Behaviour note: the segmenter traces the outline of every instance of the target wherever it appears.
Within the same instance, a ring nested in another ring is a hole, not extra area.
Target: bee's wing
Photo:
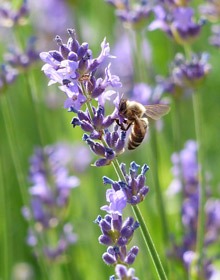
[[[170,108],[170,106],[165,104],[153,104],[151,105],[146,105],[145,108],[146,110],[144,114],[147,117],[149,117],[154,120],[158,120],[159,119],[163,116],[169,112]]]

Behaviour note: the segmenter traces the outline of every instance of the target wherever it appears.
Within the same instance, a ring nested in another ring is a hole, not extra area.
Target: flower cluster
[[[213,25],[212,28],[212,35],[209,39],[210,44],[218,48],[219,50],[220,46],[220,25]]]
[[[26,47],[24,51],[22,51],[14,46],[9,47],[7,52],[3,55],[4,60],[2,64],[1,63],[0,82],[0,91],[4,91],[7,86],[15,81],[18,75],[24,71],[27,71],[38,59],[39,61],[39,53],[37,52],[35,47],[36,39],[35,37],[31,37],[28,41]]]
[[[152,8],[152,4],[147,1],[133,1],[136,2],[131,4],[132,1],[116,0],[105,0],[105,1],[113,6],[116,10],[116,16],[122,21],[126,28],[127,27],[133,27],[131,28],[144,27],[146,24],[146,22],[149,18],[151,14]]]
[[[136,162],[131,162],[129,170],[129,174],[126,173],[126,166],[123,162],[120,167],[125,179],[125,181],[114,181],[107,177],[103,177],[103,180],[104,184],[110,184],[112,187],[112,192],[113,190],[116,192],[120,190],[121,190],[125,193],[127,203],[134,205],[138,204],[143,201],[149,190],[149,188],[145,185],[146,177],[145,175],[149,168],[146,164],[142,166],[141,172],[142,173],[138,174],[138,170],[141,166],[135,163]]]
[[[173,192],[180,191],[181,185],[184,196],[181,213],[182,217],[182,222],[184,229],[184,234],[182,242],[179,245],[175,244],[173,254],[175,257],[182,261],[188,272],[192,264],[197,258],[195,251],[196,244],[199,202],[199,187],[198,174],[199,168],[197,158],[197,145],[195,141],[191,140],[186,142],[184,149],[178,153],[173,154],[172,158],[174,179],[170,187],[175,190]],[[220,200],[209,197],[205,205],[206,221],[204,248],[203,253],[204,251],[203,275],[199,275],[203,279],[209,279],[215,272],[213,265],[214,260],[217,259],[218,251],[211,251],[217,254],[211,258],[207,256],[209,248],[218,241],[220,230],[220,218],[219,214],[220,208]],[[206,190],[208,193],[208,188]]]
[[[203,25],[203,21],[196,23],[193,18],[194,16],[194,12],[193,8],[189,7],[182,5],[175,4],[180,1],[166,1],[162,4],[158,5],[154,7],[155,20],[149,25],[149,30],[161,29],[174,39],[177,43],[182,45],[187,44],[193,42],[197,38],[200,33],[202,25]],[[173,2],[172,5],[168,4],[168,6],[166,2]]]
[[[217,0],[208,0],[207,3],[200,5],[200,13],[206,18],[211,21],[216,22],[220,19],[220,2]]]
[[[54,260],[63,255],[70,245],[76,242],[76,236],[70,223],[66,222],[65,211],[68,204],[70,194],[72,189],[79,185],[79,179],[74,176],[69,176],[68,171],[62,164],[62,157],[60,157],[60,153],[57,153],[56,146],[48,146],[44,148],[37,148],[30,160],[30,181],[32,185],[29,191],[31,196],[30,207],[23,207],[22,211],[24,216],[30,222],[29,235],[28,233],[27,243],[34,248],[35,254],[38,256],[44,256],[50,260]],[[53,241],[49,238],[52,233],[54,237]]]
[[[6,64],[2,64],[1,66],[0,73],[0,92],[4,92],[5,88],[10,84],[14,82],[18,74],[18,71],[10,66]]]
[[[55,39],[59,47],[59,51],[54,50],[40,53],[40,58],[46,63],[42,69],[44,72],[50,79],[49,85],[56,83],[60,84],[60,89],[66,94],[67,98],[64,105],[65,108],[73,107],[75,110],[79,110],[83,104],[89,100],[100,97],[107,87],[122,87],[118,77],[114,75],[111,75],[110,68],[110,63],[105,70],[105,77],[96,79],[95,74],[97,70],[105,59],[110,56],[110,48],[105,38],[101,45],[101,54],[96,58],[92,58],[92,52],[89,48],[89,44],[85,42],[80,45],[76,37],[75,31],[72,29],[67,29],[70,37],[66,45],[63,43],[61,38],[57,35]]]
[[[9,52],[4,55],[4,59],[6,63],[10,65],[14,68],[20,70],[25,70],[38,60],[39,60],[39,53],[37,52],[35,47],[36,43],[36,39],[35,37],[31,37],[27,42],[27,43],[26,47],[24,51],[20,51],[19,49],[12,47],[9,48]]]
[[[98,216],[96,220],[100,228],[102,233],[99,238],[99,243],[109,247],[102,257],[104,262],[108,265],[115,265],[115,272],[119,279],[139,279],[134,276],[134,269],[127,269],[127,266],[131,265],[135,260],[139,250],[138,246],[133,246],[129,251],[127,247],[133,237],[134,231],[139,227],[139,223],[131,217],[129,217],[123,221],[123,212],[128,202],[129,204],[135,205],[142,202],[148,192],[148,187],[145,186],[145,174],[148,169],[148,165],[144,165],[140,174],[137,173],[140,166],[133,161],[130,166],[129,174],[126,174],[125,168],[125,164],[121,164],[121,170],[126,181],[114,181],[109,178],[104,176],[103,179],[104,184],[110,184],[111,188],[106,190],[106,200],[109,204],[101,207],[101,209],[109,213],[103,217]],[[113,276],[111,279],[115,279]]]
[[[90,134],[84,134],[83,139],[88,145],[93,153],[101,157],[101,158],[96,161],[94,165],[97,166],[102,166],[110,164],[112,160],[116,158],[116,156],[124,152],[126,133],[123,131],[118,131],[119,127],[116,125],[114,125],[112,133],[109,128],[115,120],[115,110],[112,114],[105,117],[104,113],[104,106],[99,105],[97,109],[93,107],[91,115],[88,111],[84,112],[80,110],[77,113],[78,117],[74,117],[72,120],[73,127],[80,126],[82,130]]]
[[[197,54],[193,54],[190,60],[186,59],[182,54],[178,53],[175,58],[171,65],[170,69],[171,75],[166,79],[160,81],[161,90],[165,92],[167,91],[171,93],[176,97],[180,96],[185,93],[190,93],[198,87],[202,82],[211,70],[211,66],[208,62],[209,57],[207,53]]]
[[[11,27],[15,25],[22,25],[26,24],[26,19],[29,14],[29,9],[27,4],[27,0],[23,0],[23,2],[20,7],[16,10],[13,10],[11,4],[8,2],[6,3],[0,7],[0,25],[7,27]]]

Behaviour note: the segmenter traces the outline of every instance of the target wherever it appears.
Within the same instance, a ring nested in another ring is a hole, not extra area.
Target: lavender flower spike
[[[64,44],[59,36],[56,36],[55,40],[59,47],[59,51],[54,50],[40,53],[40,57],[45,63],[42,69],[47,77],[50,79],[49,85],[56,83],[60,84],[59,88],[66,94],[67,98],[64,104],[65,109],[72,107],[79,110],[86,100],[91,98],[95,98],[102,94],[108,86],[115,87],[121,86],[118,77],[110,74],[109,65],[106,69],[106,76],[104,79],[100,78],[96,80],[94,75],[105,59],[114,57],[110,55],[110,48],[108,43],[105,38],[101,44],[101,53],[97,58],[93,58],[92,52],[89,48],[89,44],[85,42],[80,45],[76,37],[74,29],[67,29],[70,36],[68,43]],[[90,97],[85,93],[89,92]]]
[[[148,29],[151,31],[157,29],[161,29],[174,39],[178,43],[184,45],[193,42],[197,38],[200,32],[204,21],[198,22],[200,23],[195,23],[193,19],[194,14],[194,10],[190,7],[180,7],[174,8],[170,10],[158,4],[154,9],[154,11],[156,18],[149,26]]]
[[[0,7],[0,26],[11,27],[17,25],[25,25],[27,22],[26,18],[28,17],[29,13],[29,9],[27,4],[27,0],[23,0],[22,4],[21,5],[17,10],[13,10],[12,5],[8,2],[6,3]]]
[[[31,197],[30,206],[28,207],[23,207],[22,211],[25,218],[30,221],[31,219],[31,225],[28,236],[27,241],[30,246],[32,246],[36,254],[42,257],[45,257],[53,261],[64,255],[66,250],[71,244],[75,243],[77,239],[76,235],[73,231],[73,226],[65,221],[63,213],[68,204],[70,192],[74,188],[79,185],[79,180],[74,176],[69,176],[68,171],[65,167],[61,165],[60,151],[57,152],[56,146],[48,146],[44,148],[37,148],[34,155],[31,157],[30,164],[30,179],[32,186],[29,191]],[[50,238],[48,236],[52,231],[56,231],[57,240],[53,240],[53,244],[49,242]]]

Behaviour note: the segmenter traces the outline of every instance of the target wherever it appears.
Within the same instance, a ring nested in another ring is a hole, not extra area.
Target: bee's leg
[[[125,122],[120,124],[119,122],[116,123],[120,126],[121,130],[126,131],[129,129],[132,123],[132,122],[127,123],[127,121],[125,121]]]

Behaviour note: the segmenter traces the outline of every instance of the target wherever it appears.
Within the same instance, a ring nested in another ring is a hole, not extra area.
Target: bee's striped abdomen
[[[131,150],[132,150],[139,146],[142,142],[144,138],[147,131],[148,123],[148,122],[147,118],[142,118],[134,121],[130,136],[129,135],[128,145],[128,149]]]

